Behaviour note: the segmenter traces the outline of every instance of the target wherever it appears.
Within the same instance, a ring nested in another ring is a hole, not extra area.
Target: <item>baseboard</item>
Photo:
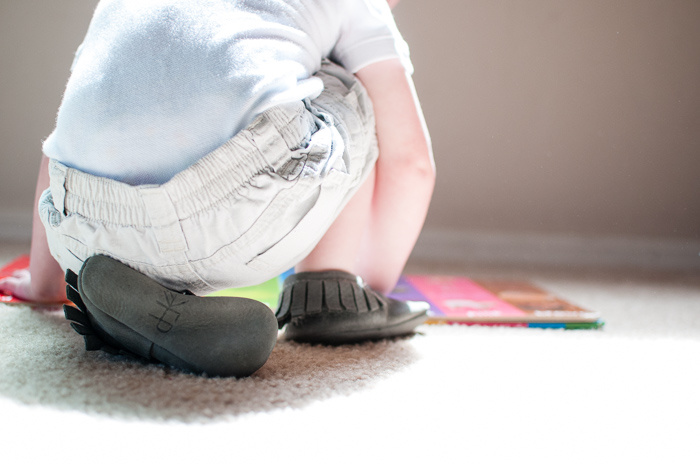
[[[0,240],[5,241],[27,241],[31,239],[32,217],[32,211],[28,209],[0,208]]]
[[[700,241],[661,239],[612,237],[594,237],[557,234],[526,234],[445,230],[428,230],[422,232],[411,259],[448,262],[559,266],[598,267],[612,268],[625,267],[660,270],[700,271]]]

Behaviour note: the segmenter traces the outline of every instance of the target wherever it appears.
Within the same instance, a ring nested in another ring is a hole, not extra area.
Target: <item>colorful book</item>
[[[458,276],[409,275],[402,277],[390,297],[402,300],[420,300],[430,303],[429,323],[442,324],[491,325],[550,328],[577,329],[593,329],[602,327],[604,323],[599,312],[587,310],[572,304],[538,287],[524,281],[492,280],[474,280]]]
[[[278,300],[281,289],[282,278],[277,277],[260,284],[247,287],[226,289],[209,294],[209,296],[218,296],[241,297],[248,298],[262,302],[272,309],[276,309],[278,304]]]
[[[460,276],[418,275],[404,275],[389,296],[401,300],[415,300],[428,302],[430,306],[428,324],[455,324],[573,329],[594,329],[604,326],[600,313],[581,308],[529,283],[521,281],[487,280],[474,280]],[[291,271],[256,286],[222,290],[210,295],[215,296],[235,296],[249,298],[263,302],[271,308],[276,308],[284,279]],[[0,278],[12,275],[15,270],[28,267],[30,258],[24,254],[0,269]],[[5,295],[0,292],[0,303],[35,305],[12,296]]]

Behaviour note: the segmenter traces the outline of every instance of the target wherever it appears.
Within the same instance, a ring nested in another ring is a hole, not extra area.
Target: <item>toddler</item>
[[[434,167],[428,134],[410,76],[412,71],[408,51],[385,0],[101,0],[83,43],[77,52],[53,133],[46,139],[38,183],[30,267],[1,282],[0,289],[27,300],[45,302],[64,300],[66,296],[78,306],[64,309],[75,330],[85,337],[87,348],[134,354],[186,370],[222,376],[248,376],[265,363],[277,339],[277,329],[286,325],[287,339],[335,344],[408,334],[425,319],[425,305],[386,298],[396,283],[424,222],[434,183]],[[285,280],[277,313],[248,298],[199,297],[219,289],[259,284],[293,267],[296,272]]]

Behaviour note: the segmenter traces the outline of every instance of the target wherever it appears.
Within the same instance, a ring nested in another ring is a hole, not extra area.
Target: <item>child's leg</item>
[[[299,264],[298,271],[319,271],[331,269],[340,269],[359,275],[375,290],[386,294],[393,289],[414,246],[423,224],[433,189],[435,176],[429,139],[411,81],[398,62],[384,61],[367,67],[357,73],[373,102],[379,147],[379,156],[372,174],[344,210],[308,258]]]
[[[298,273],[286,279],[277,315],[280,325],[289,323],[285,336],[298,341],[332,343],[352,342],[407,334],[425,320],[428,305],[424,303],[402,302],[385,297],[395,285],[422,228],[434,184],[434,169],[429,140],[411,81],[398,60],[388,60],[364,67],[356,75],[365,87],[374,107],[379,157],[371,174],[344,209],[310,255],[297,266]]]
[[[432,176],[429,172],[411,167],[395,169],[380,158],[375,168],[312,252],[296,268],[297,272],[309,271],[342,270],[360,276],[374,289],[384,294],[388,293],[394,288],[418,237],[429,198]],[[400,180],[391,174],[394,170],[402,173]]]
[[[428,303],[420,302],[404,302],[386,297],[393,288],[413,247],[422,219],[415,216],[422,211],[404,211],[393,209],[391,202],[383,202],[375,194],[381,187],[378,182],[382,165],[380,163],[371,173],[309,256],[296,267],[297,273],[286,278],[277,317],[282,326],[287,323],[286,338],[302,342],[338,344],[405,335],[410,333],[427,318]],[[399,189],[392,197],[402,195],[410,199],[411,195]]]
[[[364,237],[367,232],[370,218],[376,171],[373,170],[320,241],[309,255],[295,267],[295,271],[299,272],[332,270],[333,269],[346,271],[350,273],[359,275],[364,266],[360,261],[360,250],[364,242]]]

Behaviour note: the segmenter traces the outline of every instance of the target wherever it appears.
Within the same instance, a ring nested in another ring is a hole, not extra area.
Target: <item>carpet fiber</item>
[[[420,463],[699,463],[697,438],[700,433],[700,275],[641,272],[473,267],[411,263],[411,271],[529,280],[581,306],[603,312],[606,328],[598,331],[576,331],[424,325],[414,337],[333,348],[279,341],[267,364],[249,379],[204,378],[101,353],[84,351],[82,339],[72,331],[60,312],[34,311],[26,307],[0,305],[0,408],[3,463],[28,463],[40,459],[62,464],[88,460],[100,463],[238,463],[242,461],[300,463]],[[0,263],[4,263],[27,248],[1,244]]]

